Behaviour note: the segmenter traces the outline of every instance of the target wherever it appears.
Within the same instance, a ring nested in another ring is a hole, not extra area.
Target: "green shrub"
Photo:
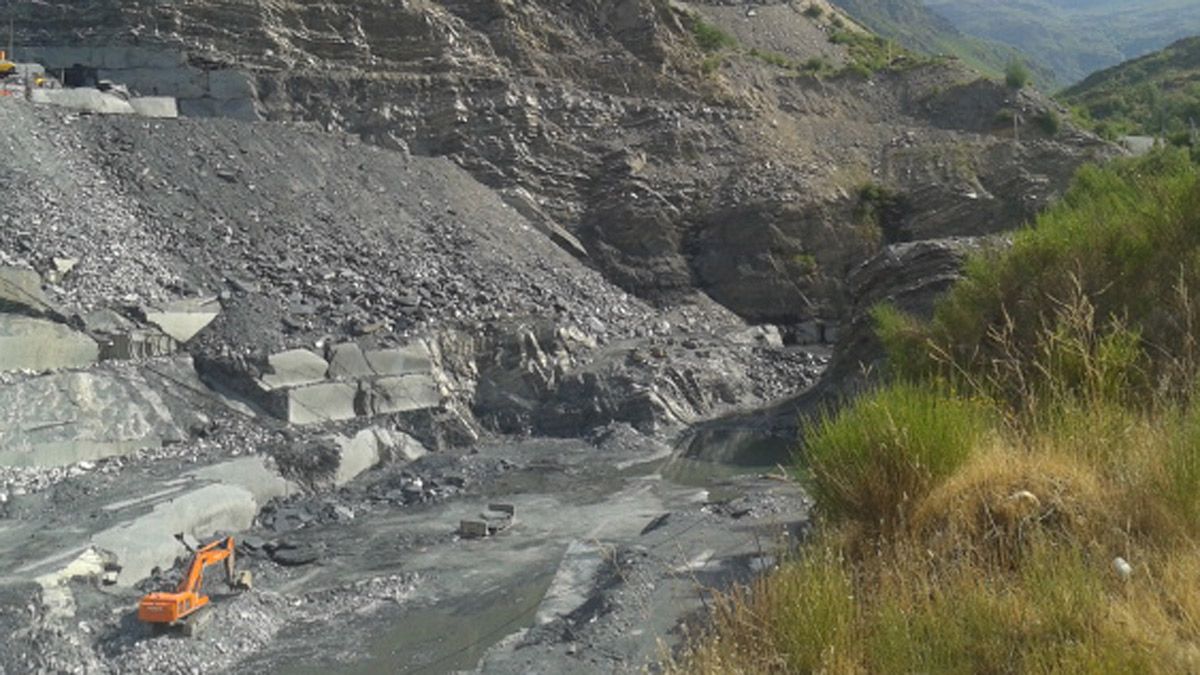
[[[1005,81],[1008,87],[1015,90],[1020,90],[1027,86],[1030,82],[1032,76],[1027,66],[1020,59],[1013,59],[1008,64],[1005,70]]]
[[[804,71],[814,75],[820,75],[830,71],[834,68],[827,60],[821,57],[813,57],[804,62],[801,69]]]
[[[737,43],[733,37],[716,26],[705,21],[698,17],[693,17],[691,26],[693,37],[700,49],[706,52],[713,52],[728,48],[736,47]]]
[[[911,208],[908,196],[882,185],[874,183],[867,183],[860,187],[858,194],[858,202],[855,207],[855,217],[860,223],[874,225],[883,235],[886,242],[893,243],[903,240],[906,236],[904,229],[904,222]]]
[[[807,17],[815,19],[818,19],[824,15],[824,8],[818,5],[812,4],[805,8],[803,14]]]
[[[818,504],[835,518],[846,518],[887,531],[902,521],[913,504],[966,461],[988,430],[987,409],[930,385],[896,383],[862,397],[836,415],[827,415],[806,431],[807,482]]]
[[[1084,167],[1062,200],[1039,217],[1036,226],[1017,232],[1008,251],[986,251],[968,260],[964,278],[938,304],[921,337],[939,357],[942,374],[1011,402],[1050,396],[1058,398],[1122,396],[1126,400],[1148,400],[1165,391],[1185,392],[1200,368],[1200,304],[1192,296],[1200,286],[1200,173],[1182,150],[1165,150],[1139,160],[1120,161],[1104,168]]]
[[[795,64],[786,56],[774,52],[764,51],[753,48],[749,51],[749,55],[765,63],[782,68],[791,69],[795,69]]]
[[[1051,109],[1048,109],[1036,117],[1037,126],[1048,136],[1055,136],[1059,134],[1061,130],[1062,124],[1061,118],[1057,112]]]
[[[812,254],[806,253],[799,253],[792,256],[791,261],[793,265],[801,276],[810,276],[817,273],[819,266],[817,259]]]

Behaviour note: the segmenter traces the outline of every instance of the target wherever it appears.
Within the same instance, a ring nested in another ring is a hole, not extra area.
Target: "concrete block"
[[[438,407],[442,401],[439,389],[430,375],[410,375],[408,376],[380,378],[373,383],[371,401],[371,413],[376,414],[387,414]]]
[[[380,375],[429,374],[432,370],[432,358],[428,347],[420,342],[415,342],[403,347],[383,350],[369,351],[365,353],[365,358],[373,370]]]
[[[0,313],[0,372],[19,370],[32,370],[39,371],[66,368],[82,368],[93,364],[99,359],[99,345],[87,335],[75,331],[67,326],[47,320]]]
[[[172,119],[179,117],[179,112],[176,99],[173,97],[161,96],[132,97],[129,102],[136,112],[143,117]]]
[[[323,358],[307,350],[297,349],[275,354],[268,357],[268,364],[273,372],[262,376],[260,381],[269,390],[307,385],[324,381],[329,365]]]
[[[355,404],[357,388],[345,383],[335,382],[318,384],[290,389],[286,392],[287,420],[292,423],[300,425],[352,419],[356,417]]]
[[[361,348],[356,343],[346,343],[333,346],[327,376],[331,379],[355,379],[371,377],[375,374],[367,361]]]

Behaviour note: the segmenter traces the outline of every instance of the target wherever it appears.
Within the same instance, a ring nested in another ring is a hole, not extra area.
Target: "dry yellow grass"
[[[667,668],[675,673],[1200,673],[1200,552],[1161,484],[1163,467],[1178,428],[1149,416],[1108,441],[1121,448],[1122,459],[1109,452],[1080,452],[1081,440],[1061,427],[1019,442],[990,440],[965,465],[919,500],[905,529],[885,535],[849,522],[823,533],[803,558],[788,563],[772,575],[725,596],[713,613],[712,631]],[[1113,568],[1117,556],[1129,562],[1133,571],[1126,579]]]

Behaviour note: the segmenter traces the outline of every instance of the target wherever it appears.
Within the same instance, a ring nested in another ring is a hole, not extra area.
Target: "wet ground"
[[[779,447],[713,448],[701,453],[687,434],[662,443],[622,426],[579,440],[496,440],[482,443],[467,454],[436,453],[411,464],[385,466],[332,493],[291,492],[265,507],[249,530],[239,533],[239,566],[254,572],[255,590],[235,595],[211,578],[206,588],[214,597],[213,621],[198,639],[154,634],[135,620],[134,609],[142,593],[172,586],[180,564],[130,588],[81,579],[67,584],[66,633],[47,648],[63,649],[64,640],[88,655],[70,660],[113,672],[194,672],[199,669],[246,673],[440,673],[477,670],[490,673],[631,672],[656,663],[680,638],[684,621],[700,622],[710,593],[771,566],[777,554],[804,536],[808,504],[797,486],[779,477]],[[160,463],[116,481],[100,475],[79,477],[54,491],[10,504],[10,514],[39,549],[0,551],[6,566],[29,560],[55,567],[55,543],[81,539],[78,527],[47,536],[44,530],[78,519],[76,508],[92,512],[90,529],[104,530],[143,510],[132,496],[151,484],[184,489],[179,467]],[[516,514],[511,526],[485,539],[460,537],[460,522],[480,518],[495,503],[511,504]]]

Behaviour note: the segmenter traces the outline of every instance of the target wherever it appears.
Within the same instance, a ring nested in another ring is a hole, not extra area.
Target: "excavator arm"
[[[195,553],[187,571],[176,590],[177,593],[199,593],[202,587],[204,571],[210,566],[224,561],[227,581],[232,584],[234,579],[235,544],[232,536],[225,539],[215,541],[199,549]]]
[[[213,565],[224,563],[227,581],[231,586],[249,588],[249,573],[245,571],[241,577],[235,575],[235,543],[232,536],[210,543],[193,552],[193,557],[182,579],[174,592],[148,594],[139,602],[138,616],[141,621],[156,625],[170,625],[183,624],[187,633],[188,623],[198,612],[209,604],[210,600],[202,591],[205,570]]]

